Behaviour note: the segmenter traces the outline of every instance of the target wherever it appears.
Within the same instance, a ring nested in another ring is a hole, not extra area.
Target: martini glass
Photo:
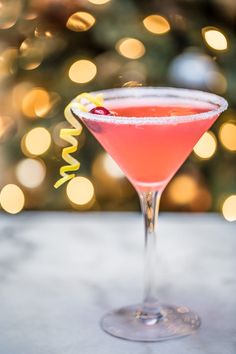
[[[199,327],[201,322],[199,316],[186,307],[164,304],[160,303],[157,295],[156,282],[156,229],[160,198],[163,190],[169,181],[190,153],[192,149],[204,132],[208,130],[221,113],[227,108],[226,100],[216,95],[200,91],[171,88],[136,87],[138,88],[122,88],[93,92],[94,95],[102,94],[104,98],[104,106],[111,111],[115,111],[118,115],[101,115],[82,112],[78,107],[76,100],[72,101],[71,109],[73,114],[81,120],[118,164],[136,189],[140,199],[141,207],[144,218],[145,232],[145,276],[144,297],[142,303],[121,308],[110,312],[103,317],[101,323],[102,328],[111,335],[130,340],[141,341],[159,341],[188,335],[192,333]],[[88,111],[95,106],[90,103],[86,103]]]

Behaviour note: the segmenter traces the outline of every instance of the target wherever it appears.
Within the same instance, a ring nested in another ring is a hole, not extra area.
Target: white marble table
[[[176,340],[157,343],[147,343],[129,342],[112,337],[102,331],[99,326],[99,320],[106,310],[139,301],[142,294],[143,240],[141,215],[129,213],[100,213],[94,214],[78,213],[25,213],[16,217],[0,214],[0,354],[9,354],[150,354],[154,353],[169,354],[236,354],[236,224],[225,222],[220,216],[210,215],[162,214],[160,218],[159,236],[159,263],[157,271],[160,298],[166,302],[189,306],[200,314],[202,321],[202,328],[194,335]]]

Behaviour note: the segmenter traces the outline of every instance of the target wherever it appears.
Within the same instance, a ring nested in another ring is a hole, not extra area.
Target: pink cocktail
[[[208,130],[221,113],[227,108],[227,102],[219,96],[199,91],[181,89],[141,87],[137,88],[125,88],[101,91],[104,97],[104,106],[111,111],[115,111],[116,115],[99,115],[80,111],[75,100],[72,104],[72,113],[81,119],[105,149],[119,165],[136,189],[139,195],[145,223],[145,248],[146,252],[145,269],[145,289],[143,303],[126,307],[110,312],[102,318],[102,326],[105,331],[115,336],[131,340],[148,341],[158,341],[188,335],[200,326],[200,320],[197,314],[185,307],[160,304],[157,296],[155,267],[156,259],[156,227],[159,204],[161,194],[166,185],[190,153],[197,142],[204,132]],[[88,111],[95,106],[88,102],[87,107]]]
[[[213,105],[202,104],[198,106],[183,104],[179,106],[163,105],[163,106],[147,101],[145,106],[131,99],[119,107],[115,103],[106,105],[111,111],[115,111],[120,117],[140,117],[139,124],[117,124],[115,118],[114,122],[96,122],[96,128],[87,121],[87,125],[92,132],[104,147],[119,165],[135,187],[139,190],[162,190],[173,175],[190,153],[201,136],[214,122],[217,116],[215,115],[209,119],[191,120],[181,124],[173,124],[173,122],[162,124],[162,117],[185,116],[207,112],[215,107]],[[147,125],[146,118],[150,119]]]

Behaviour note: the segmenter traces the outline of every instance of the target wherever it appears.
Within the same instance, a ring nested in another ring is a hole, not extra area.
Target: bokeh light
[[[94,188],[92,183],[88,178],[82,177],[76,177],[69,181],[69,182],[67,186],[66,191],[67,196],[72,203],[81,206],[85,205],[91,202],[91,201],[94,197]]]
[[[40,186],[40,184],[44,181],[46,174],[46,169],[45,165],[42,161],[34,159],[27,158],[22,160],[17,164],[16,169],[16,176],[18,180],[24,187],[31,188],[36,188]]]
[[[14,26],[15,25],[20,14],[22,8],[22,4],[21,0],[3,0],[5,1],[0,1],[0,29],[8,29]]]
[[[230,151],[236,151],[236,123],[226,122],[220,128],[219,133],[219,137],[220,141],[225,148]]]
[[[18,50],[16,48],[12,47],[8,47],[0,53],[0,82],[4,80],[6,78],[12,75],[16,72],[16,63],[18,54]]]
[[[23,19],[31,21],[32,20],[36,19],[38,16],[37,12],[32,10],[33,9],[26,11],[25,12],[22,17]]]
[[[226,220],[231,222],[236,221],[236,195],[232,195],[228,197],[227,197],[224,202],[222,207],[222,211],[223,215]]]
[[[104,156],[103,162],[105,170],[106,170],[107,174],[115,178],[122,178],[124,177],[124,173],[123,172],[117,164],[112,158],[109,154],[105,153]]]
[[[20,53],[20,57],[18,58],[20,59],[19,63],[22,68],[26,70],[33,70],[39,67],[42,62],[43,58],[43,53],[42,42],[40,42],[40,39],[32,39],[26,38],[22,43],[19,49]]]
[[[211,27],[206,27],[202,29],[202,33],[205,40],[209,47],[210,47],[216,50],[223,51],[221,50],[226,50],[228,46],[226,37],[219,29]]]
[[[217,143],[216,138],[213,132],[209,131],[205,133],[204,133],[197,143],[194,147],[194,152],[199,158],[204,159],[209,159],[215,154],[217,146]]]
[[[16,214],[20,212],[23,208],[25,203],[25,199],[23,191],[16,185],[14,184],[6,184],[2,189],[0,193],[0,204],[3,209],[7,212],[12,214]]]
[[[47,39],[53,38],[56,33],[56,30],[54,26],[46,23],[47,24],[43,24],[45,23],[38,25],[35,29],[34,33],[35,37],[42,39],[46,38]]]
[[[197,189],[197,184],[194,178],[191,176],[187,174],[181,174],[173,179],[170,184],[169,186],[168,193],[170,200],[174,203],[180,205],[182,205],[190,203],[194,200],[197,195],[198,187]]]
[[[140,58],[144,55],[146,50],[144,45],[140,40],[133,38],[121,38],[116,44],[116,49],[118,52],[118,53],[127,58],[132,59],[136,59]]]
[[[143,21],[143,23],[146,29],[151,32],[155,34],[162,34],[167,33],[170,29],[170,25],[168,21],[163,16],[157,15],[153,14],[155,15],[150,15],[146,17]]]
[[[88,2],[89,2],[96,5],[102,5],[107,3],[112,0],[88,0]]]
[[[137,60],[133,60],[125,63],[120,70],[120,77],[121,85],[123,86],[125,85],[130,87],[133,83],[136,87],[138,82],[138,86],[145,84],[147,77],[147,68],[145,64]]]
[[[97,69],[95,64],[92,61],[88,60],[82,59],[77,61],[72,64],[69,70],[69,78],[74,82],[82,84],[90,81],[95,77],[97,73]]]
[[[140,87],[142,86],[142,82],[141,84],[140,82],[131,80],[132,81],[128,81],[123,84],[122,87]]]
[[[174,5],[164,2],[160,5],[130,0],[121,1],[111,0],[29,0],[0,0],[0,144],[0,188],[9,183],[16,183],[26,195],[26,209],[65,209],[69,206],[77,210],[138,210],[138,202],[133,188],[117,165],[85,129],[78,139],[82,175],[92,182],[96,193],[89,203],[82,205],[74,204],[62,190],[55,194],[54,188],[48,188],[58,177],[59,169],[65,163],[61,158],[62,148],[69,144],[60,137],[60,129],[71,129],[70,124],[64,119],[63,108],[79,93],[118,87],[155,86],[170,86],[197,89],[222,95],[230,102],[230,109],[219,118],[212,129],[214,133],[207,133],[196,146],[191,157],[180,170],[178,176],[183,174],[192,180],[188,185],[195,181],[198,193],[191,201],[178,204],[168,197],[168,186],[162,202],[163,210],[205,211],[221,209],[225,198],[236,193],[235,189],[236,171],[235,167],[236,151],[236,110],[234,54],[236,47],[235,26],[233,26],[234,0],[212,1],[210,8],[199,1],[194,8],[183,2]]]
[[[25,95],[25,96],[22,103],[22,111],[25,116],[31,118],[40,117],[44,117],[48,112],[50,108],[50,98],[48,92],[42,88],[35,88],[31,90]]]
[[[69,17],[67,21],[66,26],[69,30],[77,32],[81,32],[89,30],[95,23],[96,20],[95,19],[90,13],[84,12],[76,12]]]
[[[16,133],[17,127],[16,123],[12,117],[4,115],[0,115],[0,144],[6,141],[13,135]],[[4,157],[2,156],[1,156],[0,159]]]
[[[170,65],[169,70],[169,77],[172,83],[183,86],[200,89],[204,88],[213,90],[218,89],[225,88],[224,83],[222,88],[222,80],[218,77],[219,69],[217,63],[208,55],[204,54],[197,49],[193,48],[189,48],[184,52],[174,58]]]
[[[49,148],[51,144],[51,136],[48,130],[42,127],[37,127],[35,128],[34,128],[28,132],[23,140],[24,140],[24,146],[26,150],[30,155],[37,156],[44,154]]]

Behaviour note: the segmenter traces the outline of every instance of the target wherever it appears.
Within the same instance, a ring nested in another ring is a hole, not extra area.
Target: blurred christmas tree
[[[18,212],[23,208],[36,209],[123,210],[138,210],[138,202],[135,192],[116,165],[85,129],[79,138],[80,180],[68,190],[55,191],[52,186],[58,175],[58,170],[61,164],[60,153],[64,143],[59,138],[59,129],[67,124],[63,121],[63,111],[66,104],[80,92],[127,85],[131,81],[143,85],[166,86],[177,86],[200,89],[226,96],[231,108],[219,119],[210,132],[206,133],[195,148],[194,152],[164,192],[162,208],[166,210],[184,210],[201,211],[222,209],[227,220],[236,219],[236,113],[233,109],[236,105],[236,74],[234,67],[236,49],[235,32],[236,4],[234,0],[193,1],[189,0],[164,1],[104,0],[30,0],[1,0],[0,5],[0,73],[1,111],[0,115],[1,167],[0,186],[2,190],[0,200],[3,209],[12,213]]]

